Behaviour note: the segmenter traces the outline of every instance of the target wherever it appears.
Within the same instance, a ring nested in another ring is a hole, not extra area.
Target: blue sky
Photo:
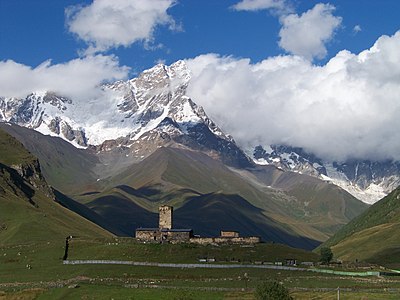
[[[122,46],[105,51],[119,56],[120,64],[130,66],[135,72],[150,67],[158,61],[164,61],[169,64],[179,59],[192,58],[204,53],[215,53],[243,58],[250,58],[254,63],[271,56],[288,53],[278,46],[280,25],[277,14],[268,10],[252,11],[234,11],[231,6],[238,4],[239,0],[179,0],[168,9],[168,14],[183,28],[171,31],[167,26],[156,26],[154,34],[154,46],[162,44],[160,48],[149,50],[144,47],[142,41],[137,41],[126,47]],[[17,62],[34,67],[48,59],[52,59],[54,63],[62,63],[77,57],[79,49],[84,49],[87,45],[68,30],[66,25],[65,8],[76,5],[90,5],[93,1],[75,0],[0,0],[0,60],[12,59]],[[400,1],[394,0],[371,1],[359,0],[342,0],[338,1],[321,2],[332,4],[336,8],[333,15],[342,17],[342,22],[332,39],[327,43],[328,55],[323,59],[315,60],[315,63],[323,63],[342,49],[348,49],[355,54],[372,46],[378,37],[384,34],[391,35],[399,29],[399,21]],[[306,0],[287,1],[293,8],[293,12],[300,14],[310,9],[322,1]],[[362,30],[354,33],[354,27],[358,25]]]
[[[311,0],[54,0],[0,0],[0,96],[22,98],[34,91],[53,91],[78,101],[99,100],[100,87],[103,82],[127,79],[159,62],[170,64],[180,59],[185,60],[192,77],[186,94],[203,107],[209,116],[226,132],[230,134],[246,149],[256,145],[285,144],[301,147],[324,158],[335,160],[353,159],[400,160],[400,19],[400,0],[333,0],[328,2]]]

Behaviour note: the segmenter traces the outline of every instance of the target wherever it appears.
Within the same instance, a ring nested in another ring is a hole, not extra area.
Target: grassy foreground
[[[235,269],[191,269],[114,265],[63,265],[61,259],[64,253],[64,240],[26,244],[0,245],[0,299],[254,299],[253,290],[257,285],[266,280],[277,280],[289,288],[294,299],[336,299],[338,285],[342,290],[340,299],[395,299],[400,289],[400,279],[371,277],[366,278],[348,277],[324,274],[316,274],[309,272],[243,268]],[[318,258],[315,254],[275,244],[262,244],[251,248],[236,246],[207,246],[140,244],[130,239],[77,239],[71,241],[69,259],[104,259],[190,263],[197,263],[199,257],[213,257],[218,260],[235,256],[235,260],[247,263],[254,263],[258,260],[266,261],[283,259],[289,255],[303,261],[314,261]]]

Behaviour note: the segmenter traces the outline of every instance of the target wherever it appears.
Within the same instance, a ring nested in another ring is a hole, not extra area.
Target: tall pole
[[[338,286],[337,291],[337,300],[340,300],[340,289]]]

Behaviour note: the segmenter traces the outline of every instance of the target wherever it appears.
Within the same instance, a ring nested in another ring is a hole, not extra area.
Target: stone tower
[[[162,229],[172,229],[172,223],[173,211],[173,207],[164,205],[159,207],[159,228]]]

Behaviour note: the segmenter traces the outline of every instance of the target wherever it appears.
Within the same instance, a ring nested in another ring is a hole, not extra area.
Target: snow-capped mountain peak
[[[0,121],[10,122],[37,130],[44,134],[58,136],[79,147],[97,146],[101,149],[109,149],[113,143],[107,142],[107,147],[100,146],[107,141],[119,139],[117,145],[127,147],[138,144],[134,141],[152,140],[159,139],[158,145],[172,142],[188,145],[195,148],[221,153],[229,150],[229,156],[238,156],[239,161],[247,161],[246,157],[236,145],[231,137],[224,134],[206,114],[202,108],[194,103],[185,93],[190,80],[190,72],[184,61],[178,61],[169,66],[159,64],[150,69],[144,71],[135,78],[125,81],[120,81],[102,86],[101,96],[97,99],[90,99],[86,101],[71,99],[47,91],[35,92],[23,99],[0,97]]]

